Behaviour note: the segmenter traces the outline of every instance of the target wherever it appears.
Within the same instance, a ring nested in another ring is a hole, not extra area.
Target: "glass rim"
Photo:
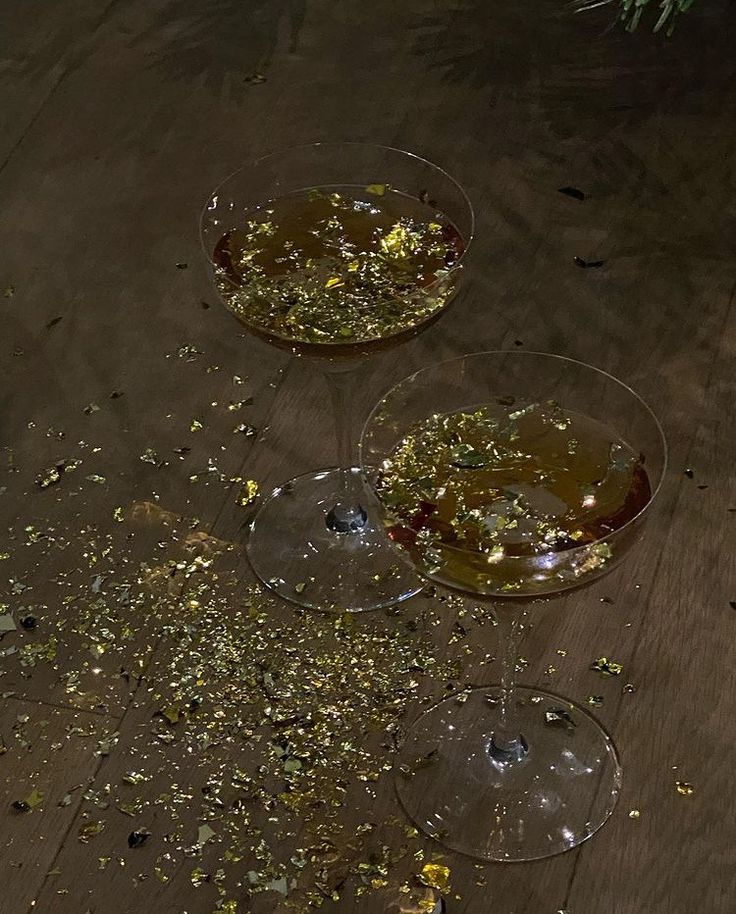
[[[596,546],[603,544],[616,537],[639,521],[646,515],[661,490],[667,471],[669,457],[667,440],[662,426],[657,416],[645,400],[627,384],[607,371],[577,359],[552,353],[533,350],[510,350],[494,349],[473,352],[447,359],[419,369],[396,383],[384,393],[370,412],[363,426],[358,446],[358,455],[360,467],[365,477],[367,473],[364,456],[367,434],[376,414],[383,403],[405,385],[419,376],[455,362],[460,362],[468,359],[502,355],[525,358],[531,356],[558,361],[593,371],[613,382],[634,398],[653,422],[659,438],[662,450],[662,467],[657,481],[646,504],[622,526],[591,542],[557,553],[544,553],[548,555],[569,555],[580,554]],[[482,553],[457,547],[450,544],[443,544],[443,548],[459,554],[482,556]],[[528,562],[537,556],[523,556],[505,555],[503,561],[523,561]]]
[[[200,245],[208,262],[212,265],[212,258],[205,241],[204,229],[211,203],[231,180],[241,173],[284,155],[301,151],[320,149],[346,149],[351,148],[381,151],[399,155],[416,161],[443,175],[455,188],[459,193],[469,216],[470,228],[467,238],[461,235],[463,242],[463,250],[444,275],[438,276],[430,285],[419,287],[403,296],[401,300],[410,300],[415,297],[429,294],[449,277],[460,270],[474,239],[476,222],[474,207],[463,186],[445,169],[419,154],[390,145],[352,141],[323,141],[293,145],[277,149],[244,163],[219,182],[209,194],[200,212],[199,223]],[[326,347],[338,344],[320,343]],[[282,338],[290,341],[289,337]],[[268,199],[261,202],[268,203]]]

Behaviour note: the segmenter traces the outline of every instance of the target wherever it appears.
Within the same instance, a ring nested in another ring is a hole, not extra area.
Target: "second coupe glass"
[[[388,533],[422,576],[493,606],[497,613],[502,672],[500,685],[472,689],[444,700],[420,716],[410,728],[399,754],[397,785],[402,805],[417,825],[449,847],[485,860],[522,861],[550,856],[573,847],[590,837],[609,817],[617,800],[621,775],[618,754],[609,736],[589,712],[568,698],[537,688],[515,687],[517,646],[526,612],[536,611],[535,603],[590,582],[614,569],[638,540],[666,468],[666,448],[660,425],[650,409],[632,390],[602,370],[565,358],[538,353],[486,352],[430,366],[405,379],[385,396],[367,421],[361,445],[362,462],[379,501]]]

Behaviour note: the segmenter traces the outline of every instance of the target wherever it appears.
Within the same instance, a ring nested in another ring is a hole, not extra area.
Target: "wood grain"
[[[83,804],[83,794],[89,789],[100,766],[99,741],[115,731],[115,722],[98,716],[55,707],[42,706],[8,697],[0,705],[0,770],[2,774],[0,793],[3,821],[3,870],[6,883],[3,900],[6,911],[24,911],[30,908],[54,864],[59,848],[68,836],[76,814]],[[40,804],[25,811],[17,811],[12,804],[30,799],[35,791]]]
[[[120,0],[70,11],[44,0],[4,6],[0,68],[0,289],[14,289],[0,298],[0,444],[3,448],[0,513],[9,531],[0,565],[0,603],[39,606],[40,631],[9,633],[0,650],[33,642],[55,623],[65,580],[80,595],[97,573],[81,553],[82,530],[141,504],[135,523],[111,527],[133,568],[171,553],[158,545],[164,513],[199,519],[199,530],[242,545],[248,515],[235,504],[235,477],[256,478],[266,490],[301,472],[334,463],[334,432],[318,371],[244,335],[216,300],[199,249],[196,218],[208,190],[243,161],[269,149],[322,139],[372,140],[414,149],[448,168],[467,187],[479,221],[464,289],[449,313],[422,336],[361,366],[353,405],[355,429],[383,391],[414,368],[462,353],[500,347],[553,351],[597,364],[630,382],[656,409],[671,443],[670,470],[641,548],[608,578],[540,613],[520,649],[528,662],[523,678],[583,700],[592,692],[605,696],[599,713],[621,750],[625,768],[624,796],[611,822],[589,844],[558,858],[529,866],[482,866],[445,853],[454,878],[447,914],[685,914],[693,909],[728,914],[734,906],[734,831],[729,762],[734,738],[734,639],[733,480],[735,153],[735,6],[723,0],[698,3],[669,39],[611,29],[607,10],[574,17],[560,0],[543,0],[532,10],[511,2],[330,3],[321,0],[228,0]],[[166,648],[138,616],[134,641],[104,655],[93,674],[85,638],[69,635],[54,662],[25,669],[14,652],[2,656],[3,719],[5,795],[0,821],[7,862],[0,911],[33,911],[212,914],[218,898],[211,884],[193,889],[190,860],[151,877],[162,846],[127,851],[128,817],[79,799],[57,808],[57,796],[93,776],[95,792],[119,782],[151,719],[146,689],[167,675]],[[322,910],[343,914],[396,909],[395,886],[380,894],[325,902]],[[371,814],[389,841],[400,812],[388,782],[378,788]],[[617,658],[637,692],[623,695],[619,680],[601,681],[587,667],[601,653]],[[84,460],[54,488],[39,490],[36,474],[64,457]],[[7,809],[17,793],[40,784],[51,802],[26,815]],[[198,772],[170,746],[155,763],[176,765],[196,789]],[[451,657],[452,612],[426,636]],[[121,732],[110,757],[94,756],[97,741],[109,726]],[[110,819],[106,829],[83,845],[77,831],[90,819]],[[492,665],[464,667],[459,685],[493,676]],[[27,713],[33,737],[21,752],[13,723]],[[70,544],[28,543],[28,526]],[[256,899],[252,912],[280,910],[272,892]],[[118,668],[137,664],[144,686],[120,677]],[[580,270],[574,257],[606,260],[601,270]],[[345,824],[356,825],[366,810],[357,796]],[[496,648],[492,631],[472,632],[492,655]],[[85,657],[87,675],[78,689],[67,685]],[[258,427],[257,437],[233,435],[239,421]],[[582,202],[557,193],[568,184],[586,193]],[[167,828],[160,808],[153,805],[152,830]],[[233,553],[244,587],[250,579],[243,557]],[[691,797],[676,792],[676,779],[694,784]],[[253,403],[231,413],[226,404],[253,396]],[[194,808],[182,814],[191,832],[199,822]],[[150,447],[166,466],[140,461]],[[445,684],[429,679],[426,694],[441,694]],[[145,786],[152,805],[164,780]],[[74,725],[93,736],[68,737]],[[407,706],[404,723],[422,707]]]

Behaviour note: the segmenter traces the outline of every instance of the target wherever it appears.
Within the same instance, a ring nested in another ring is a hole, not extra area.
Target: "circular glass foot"
[[[333,508],[341,499],[341,471],[333,469],[319,471],[298,477],[275,490],[260,509],[253,522],[247,548],[250,562],[259,579],[280,596],[305,607],[331,612],[360,612],[389,606],[411,597],[421,589],[422,583],[410,566],[401,559],[386,537],[381,522],[372,512],[372,498],[367,492],[361,502],[368,519],[349,532],[338,532],[328,520]],[[361,492],[359,469],[352,469],[352,487]]]
[[[617,752],[609,736],[586,710],[553,693],[527,688],[516,689],[513,717],[529,749],[519,761],[506,764],[494,761],[490,753],[493,730],[499,716],[500,688],[477,688],[442,701],[420,716],[408,731],[397,761],[397,790],[404,809],[417,826],[449,848],[488,861],[527,861],[551,856],[573,848],[593,835],[611,815],[619,795],[621,772]]]

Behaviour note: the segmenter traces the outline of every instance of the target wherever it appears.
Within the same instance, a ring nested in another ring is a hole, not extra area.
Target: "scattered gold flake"
[[[242,507],[246,507],[252,504],[258,496],[259,492],[259,484],[253,480],[246,480],[239,492],[236,499],[236,503]]]
[[[205,823],[198,828],[197,846],[203,846],[212,838],[217,834],[209,825]]]
[[[190,422],[190,432],[197,432],[203,428],[202,422],[195,418]]]
[[[572,731],[578,724],[566,708],[556,708],[549,708],[545,713],[545,721],[547,725],[559,727]]]
[[[189,362],[193,361],[204,353],[192,344],[184,344],[177,349],[175,354],[179,358]],[[170,353],[167,358],[171,356]]]
[[[594,707],[598,707],[602,705],[604,701],[604,697],[599,695],[589,695],[586,703]]]
[[[34,788],[23,800],[16,804],[18,808],[23,808],[23,810],[31,810],[38,809],[44,803],[44,793]]]
[[[42,490],[58,483],[63,474],[74,470],[81,464],[82,460],[65,460],[61,461],[54,466],[46,470],[36,478],[36,482]]]
[[[18,598],[27,604],[12,611],[18,621],[34,612],[44,639],[23,646],[23,666],[45,663],[53,670],[57,651],[65,664],[57,674],[77,707],[106,708],[143,680],[135,700],[142,713],[142,727],[132,730],[128,762],[118,756],[122,748],[102,720],[69,726],[65,737],[118,757],[118,784],[94,790],[82,784],[83,810],[112,808],[107,829],[128,841],[133,856],[147,843],[167,853],[130,873],[131,878],[165,880],[189,857],[202,852],[207,869],[189,867],[194,887],[208,881],[223,900],[239,898],[236,880],[250,869],[248,892],[275,892],[298,905],[317,904],[316,898],[346,898],[339,886],[346,867],[360,889],[371,893],[394,885],[396,860],[382,845],[385,835],[371,820],[371,804],[364,805],[354,831],[365,848],[364,869],[346,859],[340,815],[348,790],[360,785],[362,794],[386,788],[392,756],[386,744],[410,696],[418,693],[424,674],[457,681],[459,670],[437,658],[438,647],[427,636],[442,619],[429,605],[412,627],[395,618],[364,623],[352,617],[296,616],[259,589],[242,582],[242,570],[226,572],[234,546],[207,537],[192,518],[182,518],[151,502],[118,510],[116,523],[101,513],[99,528],[85,527],[76,550],[78,534],[36,522],[30,533],[21,526],[19,542],[47,530],[34,549],[63,550],[69,571],[52,579],[61,590],[52,610],[30,604],[31,593]],[[247,745],[249,756],[237,769],[235,751],[224,766],[216,746],[236,748]],[[183,811],[196,810],[197,820],[218,836],[182,825]],[[298,828],[314,836],[311,846],[294,848],[288,838]],[[399,819],[390,825],[400,842],[419,833]],[[83,820],[79,841],[93,841],[100,823]],[[125,856],[98,859],[101,868],[126,866]],[[149,552],[134,552],[157,523]],[[32,725],[35,712],[14,729],[16,740]],[[21,576],[8,574],[8,589],[26,587]],[[141,680],[156,648],[155,676]],[[90,655],[104,657],[105,669],[95,666]],[[264,814],[269,820],[269,832],[258,830]],[[141,825],[155,822],[151,838]],[[173,820],[162,832],[164,816]]]
[[[691,796],[695,790],[694,786],[690,783],[678,780],[675,784],[678,794],[685,796]]]
[[[48,662],[52,661],[56,658],[58,646],[58,640],[56,636],[51,636],[48,641],[36,642],[22,645],[18,652],[22,666],[27,667],[34,667],[40,662],[44,661]]]
[[[607,676],[619,676],[623,670],[623,665],[604,656],[603,656],[592,662],[590,666],[591,670],[599,672]]]
[[[450,867],[441,864],[431,863],[427,863],[422,868],[418,877],[419,881],[424,885],[437,890],[443,894],[449,894],[451,890],[450,881]]]
[[[124,522],[124,512],[122,507],[116,507],[113,511],[113,517],[116,522]]]
[[[90,474],[85,477],[86,480],[97,484],[103,484],[107,481],[105,477],[97,474]]]
[[[366,186],[366,191],[371,194],[375,196],[384,196],[386,192],[386,184],[375,183]]]
[[[98,741],[95,754],[102,757],[109,755],[111,751],[117,744],[119,740],[120,733],[116,731],[108,734]]]
[[[139,459],[143,462],[159,467],[165,464],[154,449],[149,447],[144,450]]]
[[[10,613],[5,613],[0,615],[0,635],[8,632],[15,631],[17,627],[12,614]]]
[[[102,832],[106,826],[106,820],[93,820],[81,825],[78,831],[78,840],[82,843],[87,843],[95,836]]]
[[[190,879],[194,887],[199,887],[205,883],[210,881],[210,877],[204,870],[198,867],[192,870]]]
[[[641,818],[640,817],[640,811],[637,809],[632,809],[628,814],[630,818],[635,819]]]
[[[148,780],[148,776],[143,773],[135,771],[127,771],[122,778],[123,783],[130,785],[136,785]]]

